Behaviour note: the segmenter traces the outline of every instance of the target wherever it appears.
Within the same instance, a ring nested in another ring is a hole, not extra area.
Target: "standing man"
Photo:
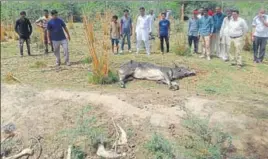
[[[208,9],[206,8],[203,13],[205,13],[204,14],[198,22],[199,30],[199,35],[201,39],[202,43],[202,55],[199,57],[203,58],[207,57],[207,61],[208,60],[212,59],[209,57],[211,56],[210,51],[210,40],[214,29],[214,25],[213,20],[211,16],[208,16]]]
[[[166,15],[166,19],[169,20],[170,16],[170,11],[166,9],[165,11]]]
[[[227,17],[224,18],[222,26],[220,32],[220,45],[221,45],[219,57],[225,61],[229,60],[228,59],[228,57],[230,46],[230,38],[228,34],[229,30],[229,24],[232,17],[232,11],[229,9],[226,10]]]
[[[262,9],[259,11],[259,15],[258,15],[255,17],[254,17],[252,25],[253,27],[252,39],[254,43],[255,46],[254,51],[254,62],[257,63],[262,63],[263,59],[264,59],[267,42],[268,36],[268,17],[266,14],[265,16],[265,11],[266,10]]]
[[[164,51],[164,39],[165,39],[167,51],[168,54],[169,52],[169,44],[170,28],[170,24],[169,20],[165,19],[165,13],[162,13],[161,16],[162,16],[162,20],[159,23],[159,29],[158,34],[160,38],[161,52],[163,55]]]
[[[30,48],[30,36],[32,33],[32,26],[28,18],[26,18],[26,13],[27,12],[23,11],[21,12],[20,13],[20,17],[21,15],[20,19],[17,20],[15,26],[15,30],[16,32],[19,36],[20,55],[22,58],[23,56],[23,48],[24,42],[26,42],[28,54],[29,56],[31,55]]]
[[[149,16],[152,29],[152,35],[154,31],[154,27],[155,15],[153,10],[150,10],[149,15],[147,16]],[[151,39],[153,38],[152,36]]]
[[[58,13],[56,10],[52,10],[51,12],[52,18],[48,23],[47,29],[48,31],[48,43],[50,44],[52,40],[52,42],[54,49],[54,53],[56,57],[56,66],[60,66],[61,65],[60,54],[60,46],[62,45],[64,53],[65,59],[65,64],[68,66],[70,66],[69,57],[68,42],[65,35],[64,31],[66,32],[68,40],[70,41],[70,37],[68,29],[67,30],[66,25],[62,19],[58,18]]]
[[[192,46],[192,42],[194,42],[194,53],[198,53],[198,42],[199,38],[198,33],[198,19],[197,14],[198,16],[198,10],[194,10],[193,12],[193,16],[194,17],[190,18],[189,22],[188,31],[188,41],[190,49]]]
[[[37,20],[36,20],[35,24],[43,29],[44,35],[45,52],[45,54],[48,54],[48,42],[47,35],[48,37],[47,25],[48,21],[52,18],[49,15],[48,9],[47,11],[46,9],[42,12],[44,12],[44,16],[41,17]],[[54,51],[53,49],[53,45],[51,42],[50,46],[51,44],[51,49],[52,53]]]
[[[126,10],[124,10],[124,15],[121,19],[121,35],[123,38],[122,37],[121,49],[120,53],[123,53],[124,49],[125,38],[127,38],[128,48],[129,53],[131,53],[131,43],[130,38],[132,35],[133,26],[132,25],[132,20],[130,16],[129,18],[129,12],[126,8]]]
[[[214,27],[211,43],[211,52],[214,53],[216,52],[216,54],[219,58],[220,56],[220,50],[222,47],[220,44],[220,32],[224,18],[225,18],[225,15],[221,12],[221,8],[220,7],[216,7],[216,14],[213,15],[212,18],[213,16]]]
[[[235,65],[237,65],[240,69],[242,66],[242,59],[241,55],[244,44],[244,40],[243,38],[246,33],[247,33],[248,29],[248,27],[245,20],[239,17],[239,11],[237,10],[233,10],[232,13],[232,18],[229,24],[229,30],[230,42],[233,43],[234,43],[235,49],[234,53],[229,52],[229,56],[232,63],[230,64]]]
[[[136,26],[136,30],[137,44],[137,54],[139,53],[141,42],[143,41],[145,44],[146,51],[147,55],[150,55],[150,50],[149,35],[151,34],[152,30],[151,26],[150,19],[146,14],[145,16],[145,9],[146,8],[142,7],[138,10],[140,10],[140,16],[138,16]]]
[[[202,19],[200,18],[204,15],[203,11],[204,13],[204,8],[203,7],[199,9],[199,14],[197,15],[198,19]]]

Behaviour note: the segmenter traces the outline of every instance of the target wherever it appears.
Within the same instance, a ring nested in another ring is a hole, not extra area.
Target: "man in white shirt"
[[[223,59],[225,61],[229,60],[228,59],[228,57],[230,46],[230,38],[228,34],[229,28],[229,23],[232,17],[232,11],[229,9],[226,10],[226,15],[228,15],[224,18],[223,22],[220,32],[220,41],[222,48],[221,46],[219,57]]]
[[[150,18],[150,20],[152,31],[152,35],[154,31],[154,27],[155,15],[153,10],[150,10],[148,17]],[[153,38],[152,36],[151,38]]]
[[[199,14],[197,15],[198,19],[201,19],[202,15],[203,17],[204,8],[203,7],[199,9]]]
[[[232,13],[232,18],[229,23],[229,30],[230,44],[233,43],[234,43],[235,49],[234,53],[229,52],[229,57],[232,62],[232,65],[237,65],[240,69],[242,66],[242,58],[241,54],[244,44],[244,36],[247,32],[248,31],[248,27],[246,21],[243,19],[239,17],[239,11],[237,10],[233,10]]]
[[[265,15],[265,10],[263,9],[262,8],[259,12],[259,15],[255,16],[257,17],[254,17],[252,24],[253,27],[252,38],[253,41],[255,46],[254,49],[254,62],[257,63],[262,63],[263,59],[264,59],[267,42],[268,36],[268,15]]]
[[[137,39],[137,54],[139,53],[141,42],[144,41],[147,55],[150,55],[150,50],[149,35],[151,35],[152,30],[151,21],[150,23],[150,18],[146,15],[145,14],[145,9],[146,8],[142,7],[140,9],[140,16],[138,16],[136,26],[136,31],[135,31]]]

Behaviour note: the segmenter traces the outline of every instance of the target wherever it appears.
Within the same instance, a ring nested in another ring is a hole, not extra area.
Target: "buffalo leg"
[[[171,88],[172,90],[172,86],[171,81],[168,76],[169,75],[164,75],[163,77],[165,78],[161,81],[164,83],[168,85],[170,90]]]

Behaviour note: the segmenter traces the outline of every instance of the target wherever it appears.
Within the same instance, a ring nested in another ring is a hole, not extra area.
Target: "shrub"
[[[114,83],[118,81],[118,77],[117,74],[116,74],[113,72],[109,70],[107,75],[105,76],[100,75],[97,73],[95,73],[95,74],[91,72],[87,75],[89,75],[89,83],[98,84],[110,84]]]
[[[155,159],[173,159],[174,157],[173,151],[174,151],[173,145],[166,139],[161,135],[157,134],[153,134],[153,135],[150,141],[149,141],[145,144],[145,148],[152,154],[154,155]]]

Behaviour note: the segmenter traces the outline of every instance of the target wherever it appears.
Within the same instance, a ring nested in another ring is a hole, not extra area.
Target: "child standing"
[[[116,44],[117,53],[118,55],[119,48],[118,43],[119,45],[120,33],[120,25],[117,20],[118,20],[118,16],[114,15],[112,18],[112,21],[110,25],[110,36],[112,44],[112,51],[115,55],[114,48],[114,44]]]

